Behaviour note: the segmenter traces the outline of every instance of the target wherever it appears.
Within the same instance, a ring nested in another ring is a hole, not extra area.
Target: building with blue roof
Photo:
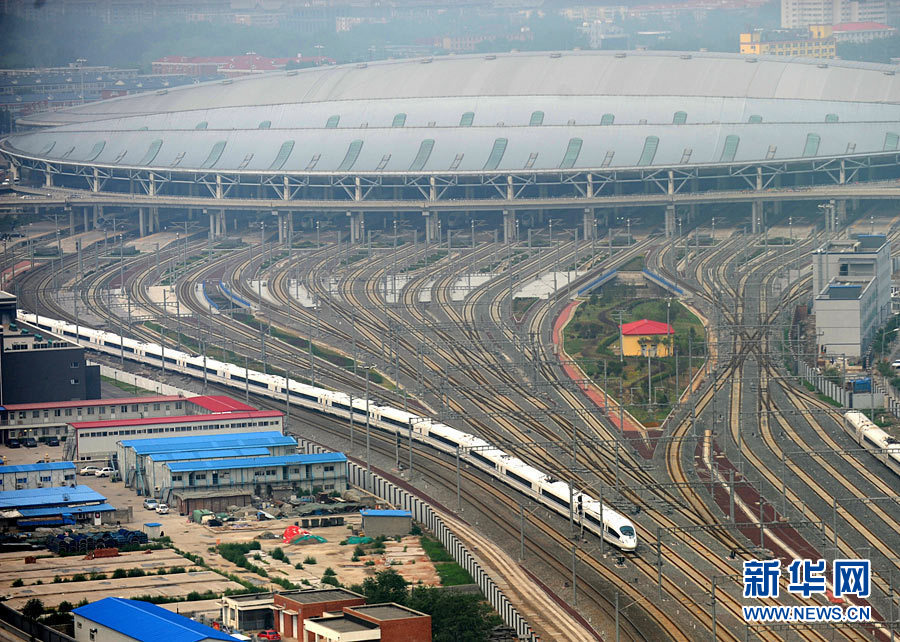
[[[140,492],[147,494],[151,491],[161,487],[161,479],[169,474],[163,467],[169,462],[205,460],[212,456],[218,459],[230,459],[286,455],[296,453],[296,448],[293,444],[284,446],[262,447],[253,447],[175,452],[154,453],[139,458],[141,467],[143,471],[142,478],[144,485]]]
[[[140,490],[147,485],[139,479],[147,470],[147,457],[153,454],[202,451],[209,453],[207,459],[217,458],[216,451],[226,449],[261,447],[268,449],[271,455],[296,453],[297,441],[292,437],[286,436],[277,430],[265,431],[224,433],[190,436],[128,439],[119,441],[116,447],[116,464],[126,485],[133,485]]]
[[[68,462],[49,462],[32,464],[0,466],[0,491],[39,488],[69,486],[74,485],[76,472],[74,463]]]
[[[312,492],[345,492],[348,484],[347,457],[341,453],[295,454],[291,455],[179,461],[170,461],[162,464],[162,474],[156,478],[161,485],[158,495],[163,501],[177,506],[181,513],[186,514],[198,507],[216,509],[208,505],[198,506],[194,500],[201,498],[225,497],[234,498],[253,495],[284,499],[296,494],[308,494]],[[249,501],[231,501],[238,505],[246,505]]]
[[[387,537],[402,536],[409,534],[412,526],[412,515],[410,510],[388,510],[366,509],[360,511],[362,518],[362,528],[366,535],[373,537],[383,536]]]
[[[167,642],[209,642],[218,640],[234,642],[235,638],[221,631],[217,630],[148,602],[137,601],[114,597],[109,597],[73,610],[75,639],[79,642],[101,641],[106,642],[155,642],[163,640]]]
[[[108,503],[105,496],[86,486],[37,488],[0,492],[0,520],[6,527],[29,528],[64,524],[87,523],[97,524],[112,523],[117,519],[117,509]]]

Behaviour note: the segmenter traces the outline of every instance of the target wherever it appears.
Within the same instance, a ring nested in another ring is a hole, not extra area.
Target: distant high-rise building
[[[781,7],[781,28],[803,28],[812,25],[832,25],[841,23],[862,22],[873,22],[884,23],[887,18],[887,0],[782,0]]]

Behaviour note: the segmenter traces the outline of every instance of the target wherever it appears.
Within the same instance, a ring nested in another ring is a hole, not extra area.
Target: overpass
[[[754,231],[764,221],[763,204],[802,201],[834,202],[835,216],[842,217],[848,200],[900,200],[900,180],[829,184],[805,187],[776,187],[753,190],[722,190],[694,192],[600,195],[528,198],[401,200],[383,199],[282,199],[230,198],[115,193],[44,187],[15,186],[14,192],[0,196],[0,213],[25,209],[64,208],[70,213],[70,226],[74,226],[75,209],[82,208],[86,227],[89,213],[92,209],[95,223],[104,206],[138,211],[141,234],[158,226],[158,210],[162,208],[207,214],[210,218],[210,229],[214,238],[225,232],[225,212],[267,211],[278,215],[280,236],[289,224],[289,213],[344,213],[351,217],[351,238],[360,242],[359,227],[365,212],[419,212],[428,217],[431,213],[502,211],[505,216],[505,232],[509,235],[517,213],[539,211],[584,210],[586,235],[598,211],[621,207],[664,207],[666,211],[666,234],[674,234],[676,207],[720,203],[749,203],[752,207],[752,224]],[[430,238],[434,231],[429,223],[436,223],[436,216],[427,218],[426,235]]]

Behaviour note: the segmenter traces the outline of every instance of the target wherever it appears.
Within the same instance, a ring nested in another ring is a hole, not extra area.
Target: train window
[[[585,513],[584,517],[589,521],[595,524],[595,525],[602,526],[602,524],[599,519],[598,519],[591,514],[589,513]]]
[[[564,501],[554,494],[542,489],[541,494],[554,502],[563,506],[568,506],[568,502]]]
[[[618,539],[621,537],[618,531],[608,526],[606,528],[607,533],[613,537],[614,537]]]
[[[629,526],[622,526],[621,531],[622,535],[629,537],[633,537],[635,536],[635,532],[633,527]]]
[[[507,470],[506,475],[511,478],[526,486],[530,486],[532,484],[523,477],[517,474]]]
[[[476,451],[472,451],[471,454],[474,458],[490,466],[494,466],[494,463]]]

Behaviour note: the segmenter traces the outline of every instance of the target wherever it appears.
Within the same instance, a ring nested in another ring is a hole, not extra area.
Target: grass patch
[[[101,381],[108,383],[121,389],[135,396],[152,396],[156,394],[155,392],[121,381],[105,376],[101,375]]]
[[[470,574],[460,566],[438,540],[423,535],[420,539],[420,544],[428,557],[434,563],[435,569],[441,580],[442,586],[453,586],[473,583],[474,581]]]
[[[639,255],[634,257],[618,268],[621,271],[641,271],[644,269],[645,265],[644,261],[645,259],[644,255]]]

